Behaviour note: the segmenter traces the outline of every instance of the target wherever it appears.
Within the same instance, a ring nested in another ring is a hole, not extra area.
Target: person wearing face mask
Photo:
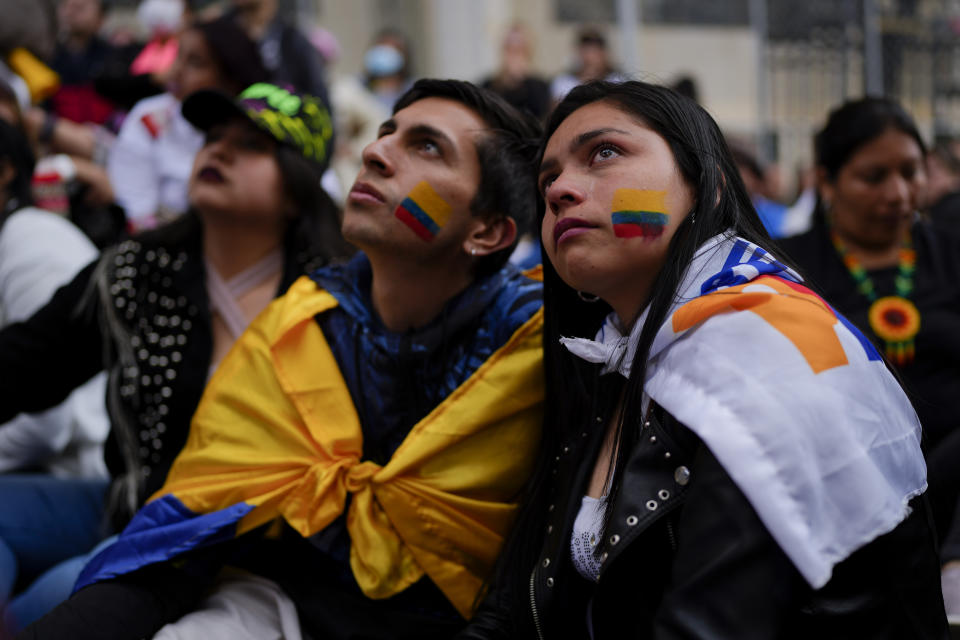
[[[925,146],[911,117],[896,102],[881,98],[867,98],[843,104],[832,112],[815,140],[819,201],[812,230],[781,243],[821,288],[825,298],[867,335],[895,368],[912,401],[924,430],[933,513],[941,540],[953,528],[960,537],[960,527],[951,524],[960,491],[960,475],[955,464],[960,451],[960,408],[955,397],[960,385],[960,293],[960,240],[935,228],[917,213],[924,194]],[[956,544],[944,543],[945,561],[960,558]],[[960,589],[956,588],[948,610],[960,615]]]
[[[806,640],[812,638],[939,639],[947,636],[918,422],[907,398],[875,347],[849,322],[806,285],[804,278],[775,248],[756,213],[718,126],[703,108],[667,88],[638,82],[594,82],[573,89],[548,118],[539,167],[541,238],[544,251],[544,370],[547,381],[544,441],[525,504],[484,603],[461,638],[606,638]]]
[[[270,75],[271,81],[279,85],[290,85],[301,91],[314,95],[327,102],[328,90],[325,78],[324,60],[318,51],[295,25],[288,22],[280,13],[279,0],[230,0],[231,10],[228,15],[232,15],[257,45],[264,64]]]
[[[400,95],[409,89],[412,83],[410,63],[410,44],[405,35],[397,30],[388,28],[381,31],[376,35],[371,46],[364,54],[363,67],[363,83],[385,110],[389,112]]]
[[[176,60],[169,71],[168,92],[139,101],[127,116],[107,159],[107,170],[117,203],[125,210],[129,228],[133,231],[148,229],[185,211],[187,206],[187,185],[194,156],[203,143],[203,135],[181,116],[180,103],[192,93],[202,89],[215,89],[233,95],[250,85],[268,79],[268,74],[261,61],[256,46],[231,17],[226,16],[210,21],[194,23],[180,34]]]
[[[319,183],[328,161],[332,136],[329,111],[321,101],[261,82],[246,89],[238,99],[207,90],[184,103],[184,117],[207,134],[189,176],[189,211],[167,225],[107,249],[33,315],[0,331],[0,370],[10,372],[0,390],[0,423],[21,413],[45,410],[102,369],[108,373],[106,398],[111,427],[104,454],[111,481],[97,490],[42,475],[0,475],[0,557],[10,561],[0,567],[2,583],[32,585],[13,599],[7,612],[11,628],[27,625],[68,596],[90,550],[108,535],[121,529],[140,505],[163,484],[169,468],[186,442],[190,419],[200,400],[206,381],[253,318],[304,272],[353,253],[340,236],[337,211]],[[211,119],[209,102],[217,107]],[[57,566],[29,581],[57,562]]]

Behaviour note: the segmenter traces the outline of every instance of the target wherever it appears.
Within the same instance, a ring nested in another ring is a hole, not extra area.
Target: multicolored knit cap
[[[333,148],[333,125],[330,110],[326,104],[317,97],[298,93],[291,88],[284,88],[268,83],[256,83],[247,88],[235,100],[218,91],[202,90],[188,96],[182,106],[183,117],[203,132],[236,116],[246,117],[281,143],[297,149],[303,156],[324,168],[328,165]]]

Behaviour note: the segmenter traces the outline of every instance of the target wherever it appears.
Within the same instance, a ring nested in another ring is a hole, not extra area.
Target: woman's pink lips
[[[555,245],[558,246],[563,241],[586,232],[594,228],[596,225],[591,225],[585,221],[577,218],[563,218],[555,224],[554,233]]]
[[[557,240],[557,247],[561,243],[573,237],[581,234],[591,230],[593,227],[574,227],[564,232]]]

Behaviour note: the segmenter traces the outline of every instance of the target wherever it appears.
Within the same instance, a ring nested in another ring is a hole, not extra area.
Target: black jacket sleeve
[[[125,576],[85,587],[45,616],[16,635],[16,640],[57,640],[65,638],[76,640],[137,640],[151,637],[162,627],[194,609],[212,581],[212,577],[201,577],[178,568],[168,562],[147,567]]]
[[[511,606],[515,606],[518,602],[516,598],[509,595],[509,590],[505,586],[500,586],[489,591],[468,625],[456,636],[456,640],[506,640],[520,635],[515,627],[515,622],[512,616],[516,613],[511,610]]]
[[[88,380],[103,368],[104,362],[103,340],[99,324],[99,295],[89,289],[96,285],[92,282],[97,261],[86,267],[69,283],[58,289],[49,302],[28,319],[5,327],[0,333],[0,371],[4,372],[3,382],[0,386],[0,425],[22,412],[36,412],[56,406],[66,398],[71,391]]]
[[[809,588],[798,571],[760,520],[752,506],[718,461],[705,446],[700,446],[695,458],[687,500],[676,522],[677,549],[672,565],[670,581],[654,620],[654,638],[711,638],[766,639],[777,637],[785,620],[792,615],[800,598]]]

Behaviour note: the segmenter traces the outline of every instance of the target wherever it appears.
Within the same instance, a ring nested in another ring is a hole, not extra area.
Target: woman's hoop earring
[[[595,296],[590,294],[584,293],[583,291],[577,290],[577,296],[583,301],[587,303],[595,303],[600,300],[599,296]]]

